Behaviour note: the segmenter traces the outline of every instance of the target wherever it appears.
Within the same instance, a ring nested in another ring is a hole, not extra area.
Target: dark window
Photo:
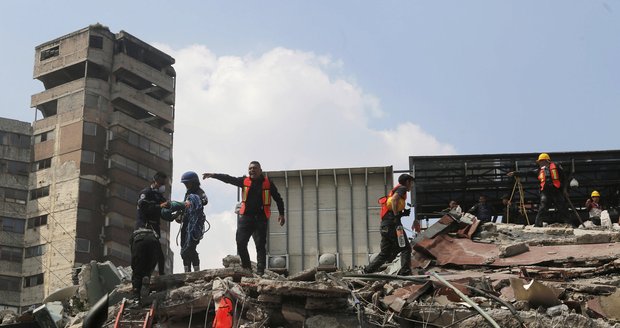
[[[95,158],[96,160],[95,152],[84,150],[83,149],[81,156],[81,161],[84,163],[91,164],[95,164]]]
[[[90,93],[86,93],[85,98],[85,105],[86,107],[98,109],[99,107],[99,95]]]
[[[41,273],[36,275],[25,277],[24,280],[24,288],[26,287],[30,287],[39,285],[43,284],[44,280],[44,275],[45,274]]]
[[[92,180],[84,179],[80,179],[79,184],[79,188],[80,192],[93,192],[95,189],[95,182]]]
[[[103,47],[103,38],[102,36],[90,35],[89,40],[89,47],[92,48],[102,49]]]
[[[28,198],[28,193],[26,190],[10,189],[4,189],[4,201],[8,203],[26,204],[27,196]]]
[[[36,245],[38,246],[27,247],[25,250],[25,258],[35,257],[36,256],[40,256],[44,254],[45,252],[45,245]]]
[[[45,141],[54,139],[54,131],[52,130],[50,131],[49,131],[36,135],[35,135],[34,139],[35,138],[34,142],[37,143],[43,142]]]
[[[89,122],[84,122],[84,127],[83,127],[85,136],[86,135],[95,136],[97,135],[97,124]]]
[[[0,231],[19,233],[23,234],[25,229],[25,220],[21,219],[12,218],[4,217],[0,217]]]
[[[28,164],[23,162],[11,161],[7,161],[7,168],[6,172],[10,174],[26,176],[28,176]]]
[[[91,210],[82,208],[78,208],[77,215],[77,220],[83,222],[93,222],[93,219],[95,215],[95,212]]]
[[[42,169],[50,168],[51,166],[52,159],[51,158],[47,158],[33,163],[33,171],[44,170]]]
[[[26,221],[28,221],[27,225],[28,229],[29,229],[45,225],[47,224],[48,215],[46,215],[48,214],[39,216],[31,218],[30,218]]]
[[[7,291],[20,291],[21,279],[21,277],[16,277],[0,275],[0,290]]]
[[[49,186],[45,186],[47,187],[38,188],[30,191],[30,200],[34,200],[39,198],[48,196],[49,194]]]
[[[22,248],[17,247],[3,246],[0,245],[0,260],[21,263],[23,259],[22,252]]]
[[[50,58],[55,57],[59,55],[59,45],[55,45],[57,46],[48,49],[42,50],[40,56],[40,61],[42,61]]]
[[[76,252],[80,252],[89,253],[90,251],[90,240],[81,238],[76,238]]]

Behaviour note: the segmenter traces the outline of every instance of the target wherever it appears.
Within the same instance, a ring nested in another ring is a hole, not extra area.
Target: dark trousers
[[[194,266],[195,267],[199,266],[200,262],[198,252],[197,254],[196,248],[198,243],[196,241],[190,240],[187,248],[181,250],[181,255],[183,262],[184,267],[190,267]],[[181,228],[181,242],[182,248],[186,243],[188,236],[186,222],[184,222]]]
[[[405,246],[401,248],[398,243],[398,238],[396,232],[396,227],[401,224],[400,217],[394,216],[391,211],[386,214],[381,222],[380,229],[381,237],[380,248],[380,252],[370,264],[364,269],[368,273],[376,272],[384,263],[393,261],[400,252],[401,259],[401,268],[398,274],[410,274],[411,270],[411,247],[408,239],[405,235]]]
[[[247,247],[250,237],[254,238],[257,254],[257,272],[260,273],[264,272],[266,265],[266,250],[267,228],[268,220],[264,214],[253,216],[240,215],[238,218],[237,225],[236,237],[237,251],[241,259],[242,268],[251,268],[251,263]]]
[[[556,217],[556,221],[563,220],[563,222],[575,225],[574,221],[568,214],[567,205],[562,190],[551,186],[547,186],[540,192],[540,203],[538,213],[536,217],[535,224],[536,227],[542,227],[543,221],[550,222],[548,215],[549,215],[549,210],[552,205],[555,207],[557,215]]]
[[[150,277],[154,270],[160,258],[161,248],[160,244],[154,233],[146,231],[147,232],[133,233],[131,241],[131,251],[132,285],[134,293],[138,295],[142,286],[142,281],[144,277]]]

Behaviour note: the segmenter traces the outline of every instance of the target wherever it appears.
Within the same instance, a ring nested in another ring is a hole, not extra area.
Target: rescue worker
[[[496,222],[497,217],[495,215],[495,210],[493,206],[487,202],[487,197],[484,195],[479,195],[479,202],[473,206],[467,212],[474,215],[478,218],[477,219],[483,222]]]
[[[273,181],[263,174],[260,163],[256,161],[252,161],[249,165],[248,170],[248,176],[234,177],[225,174],[203,173],[203,179],[214,178],[223,182],[242,188],[242,199],[238,213],[236,239],[237,251],[241,259],[241,264],[243,268],[251,270],[251,264],[247,247],[250,237],[254,238],[257,254],[257,274],[262,276],[266,267],[266,243],[268,222],[271,212],[271,197],[275,200],[279,211],[278,221],[281,227],[285,224],[284,207],[284,203]]]
[[[561,165],[551,161],[550,156],[546,153],[541,153],[536,161],[539,167],[538,169],[522,172],[517,171],[509,172],[507,176],[513,176],[536,175],[539,181],[540,189],[540,203],[535,222],[535,227],[542,227],[543,221],[548,221],[548,214],[550,206],[553,204],[560,217],[565,223],[572,224],[575,228],[579,225],[568,214],[566,202],[563,192],[564,185],[563,181],[564,175]]]
[[[153,177],[151,185],[140,192],[137,204],[137,218],[135,230],[130,239],[132,276],[132,284],[134,297],[139,299],[143,278],[150,277],[156,265],[158,266],[160,275],[164,275],[164,255],[159,241],[160,233],[160,229],[161,209],[170,206],[164,195],[168,178],[166,174],[162,172],[157,172]]]
[[[591,194],[590,198],[586,201],[585,206],[589,214],[589,218],[594,224],[599,225],[601,224],[601,215],[603,208],[600,203],[600,194],[598,191],[594,190]]]
[[[168,182],[168,178],[166,174],[162,172],[158,172],[153,176],[151,185],[140,192],[137,204],[137,219],[135,229],[142,228],[148,228],[153,229],[158,240],[161,236],[160,229],[161,209],[169,207],[169,203],[164,196]],[[164,274],[165,260],[163,251],[160,244],[157,265],[160,276]]]
[[[177,218],[177,222],[181,223],[181,255],[183,262],[185,272],[191,272],[192,266],[195,271],[200,271],[200,263],[199,256],[196,250],[198,244],[202,238],[204,231],[204,223],[206,218],[204,212],[204,206],[208,204],[208,199],[205,193],[200,187],[200,181],[198,176],[195,172],[189,171],[183,174],[180,181],[186,186],[186,193],[184,198],[185,208],[181,218]]]
[[[377,271],[384,263],[393,261],[400,252],[401,267],[398,273],[400,275],[411,275],[411,249],[409,241],[405,236],[405,245],[401,248],[398,241],[397,228],[402,225],[401,221],[401,217],[410,215],[410,209],[405,209],[407,196],[407,192],[411,191],[413,186],[413,177],[408,174],[401,174],[398,179],[398,183],[390,192],[387,197],[383,197],[378,201],[381,205],[381,215],[380,231],[381,235],[380,252],[364,270],[367,273],[372,273]]]
[[[130,240],[132,277],[132,295],[135,301],[140,301],[141,297],[141,292],[143,285],[148,285],[151,276],[161,257],[161,248],[158,237],[152,228],[138,228],[133,233]]]

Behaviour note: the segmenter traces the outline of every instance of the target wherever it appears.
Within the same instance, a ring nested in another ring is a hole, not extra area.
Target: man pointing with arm
[[[268,220],[271,213],[271,197],[275,200],[279,211],[278,221],[281,226],[285,225],[284,208],[284,203],[274,183],[267,177],[262,174],[262,170],[259,162],[253,161],[249,164],[248,171],[248,176],[235,177],[225,174],[204,173],[202,179],[213,178],[232,185],[242,188],[242,200],[237,225],[236,237],[237,251],[241,259],[242,268],[251,269],[251,265],[247,245],[251,236],[253,236],[257,252],[257,275],[263,275],[266,267],[266,244]]]

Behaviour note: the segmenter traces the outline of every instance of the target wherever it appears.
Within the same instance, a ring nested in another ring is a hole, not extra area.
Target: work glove
[[[408,209],[404,209],[402,212],[401,216],[404,217],[406,217],[410,215],[411,214],[411,210],[409,207]]]

